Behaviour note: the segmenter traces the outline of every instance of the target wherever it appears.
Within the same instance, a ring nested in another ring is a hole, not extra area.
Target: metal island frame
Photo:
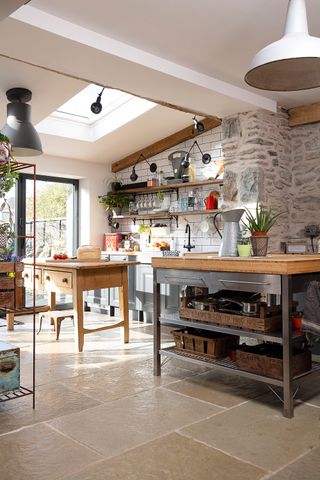
[[[283,388],[283,415],[288,418],[292,418],[294,414],[294,382],[299,380],[319,370],[319,364],[313,363],[311,370],[297,376],[293,377],[293,343],[295,339],[295,335],[292,329],[291,310],[293,294],[306,291],[310,280],[320,281],[320,255],[270,255],[266,257],[227,257],[221,258],[211,255],[199,254],[188,257],[161,257],[152,259],[153,272],[154,312],[154,375],[161,376],[161,355],[173,357],[188,361],[197,363],[227,371],[272,385]],[[160,284],[183,285],[207,287],[211,293],[223,289],[281,295],[282,317],[282,332],[258,333],[220,325],[197,322],[193,323],[178,316],[170,318],[162,317],[160,309]],[[241,370],[231,360],[219,359],[209,362],[180,355],[172,348],[161,348],[161,325],[187,326],[235,335],[243,335],[283,345],[283,379],[281,380],[264,376]]]

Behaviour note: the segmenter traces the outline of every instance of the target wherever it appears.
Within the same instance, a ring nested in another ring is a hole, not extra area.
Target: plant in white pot
[[[114,217],[121,214],[123,208],[128,208],[129,206],[129,197],[120,192],[115,192],[115,193],[104,195],[99,197],[99,202],[102,203],[107,211],[111,210]]]
[[[271,208],[267,209],[260,204],[258,202],[254,214],[246,207],[246,219],[242,221],[244,225],[251,233],[251,242],[252,246],[253,256],[266,256],[267,252],[268,242],[268,234],[269,230],[273,227],[279,217],[285,213],[274,214]]]

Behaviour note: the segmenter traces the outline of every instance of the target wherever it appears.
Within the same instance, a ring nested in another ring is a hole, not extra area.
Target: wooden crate
[[[282,323],[282,319],[281,315],[276,315],[264,318],[249,316],[218,312],[214,311],[207,311],[181,307],[179,313],[181,318],[188,319],[195,321],[210,323],[246,330],[266,333],[268,332],[272,332],[281,330]]]
[[[190,329],[181,329],[179,330],[174,330],[171,332],[174,338],[177,350],[195,354],[198,355],[213,358],[220,358],[226,356],[230,347],[239,344],[239,336],[227,335],[214,332],[207,332]]]
[[[11,310],[22,305],[23,296],[22,293],[23,282],[22,277],[22,273],[24,266],[22,262],[0,262],[0,309],[7,309]]]
[[[261,345],[250,346],[242,348],[236,350],[235,355],[235,361],[238,368],[256,374],[282,380],[283,376],[282,345],[259,344]],[[292,365],[294,377],[310,370],[312,365],[311,353],[308,351],[294,350]]]

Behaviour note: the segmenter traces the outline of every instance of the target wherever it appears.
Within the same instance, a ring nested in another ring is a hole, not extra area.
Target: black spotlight
[[[130,179],[133,183],[134,182],[138,179],[138,176],[135,170],[135,166],[133,166],[131,176],[130,174]]]
[[[204,124],[198,121],[197,120],[195,115],[192,119],[194,123],[194,129],[198,131],[199,132],[203,132],[204,130]]]
[[[103,88],[101,92],[99,94],[96,100],[96,101],[91,104],[91,109],[92,113],[96,114],[100,114],[102,110],[101,97],[103,92],[105,88]]]

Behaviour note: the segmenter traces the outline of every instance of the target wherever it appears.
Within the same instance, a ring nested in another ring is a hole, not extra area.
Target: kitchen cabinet
[[[149,264],[141,264],[136,266],[136,287],[137,309],[142,312],[153,312],[153,267]],[[177,312],[179,308],[180,291],[180,287],[176,285],[162,285],[160,290],[161,300],[161,307],[163,314],[172,314]]]
[[[153,268],[154,332],[154,375],[161,375],[161,355],[166,356],[203,365],[263,382],[283,389],[283,415],[289,418],[293,417],[294,383],[301,382],[304,377],[319,370],[319,363],[313,363],[312,368],[304,373],[294,376],[293,365],[293,342],[302,340],[300,336],[296,337],[292,330],[291,309],[294,294],[304,292],[311,280],[320,280],[320,255],[312,256],[301,255],[294,258],[288,255],[273,255],[263,258],[234,259],[230,258],[213,258],[204,255],[192,258],[153,258],[152,263]],[[281,295],[282,317],[282,332],[259,333],[249,330],[203,322],[194,323],[175,315],[170,318],[166,318],[162,315],[161,290],[162,284],[175,285],[184,285],[208,287],[210,292],[224,289],[247,292],[267,293]],[[283,364],[282,379],[273,378],[243,370],[238,369],[233,361],[224,359],[210,360],[184,356],[171,347],[161,348],[161,328],[163,324],[180,327],[194,327],[234,335],[240,335],[282,345],[283,355]]]

